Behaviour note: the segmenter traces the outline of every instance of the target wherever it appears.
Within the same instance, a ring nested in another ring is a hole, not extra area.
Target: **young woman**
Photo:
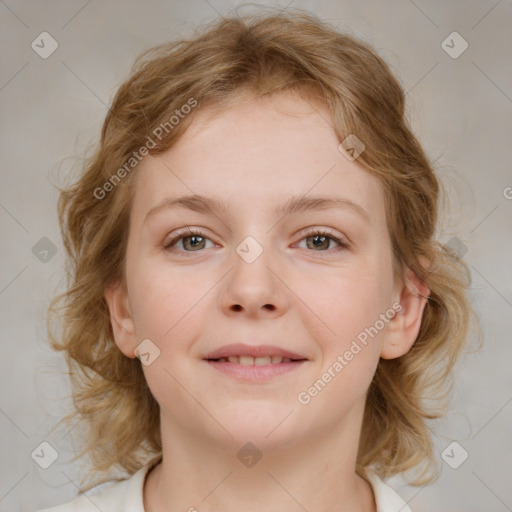
[[[66,354],[70,365],[76,412],[90,428],[81,450],[91,458],[93,473],[122,468],[129,476],[121,481],[107,480],[68,503],[46,511],[91,510],[146,512],[172,511],[311,511],[406,512],[410,507],[382,480],[415,467],[420,469],[413,483],[432,481],[433,451],[426,420],[440,414],[423,402],[436,403],[466,338],[471,310],[465,294],[470,281],[466,265],[434,239],[438,213],[439,184],[426,156],[404,120],[404,92],[386,65],[366,43],[338,32],[311,15],[289,10],[286,14],[226,18],[206,27],[189,39],[162,45],[139,57],[128,80],[119,89],[105,121],[99,146],[77,183],[61,193],[60,214],[63,236],[72,264],[72,285],[62,297],[64,329],[51,343]]]

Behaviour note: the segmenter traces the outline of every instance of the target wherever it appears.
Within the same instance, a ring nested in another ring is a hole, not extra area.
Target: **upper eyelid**
[[[208,235],[204,229],[185,227],[187,228],[178,229],[175,233],[167,235],[164,240],[163,244],[166,245],[175,239],[175,243],[184,238],[191,236],[201,236],[210,240],[213,242],[214,240]]]
[[[333,228],[318,227],[314,226],[312,227],[304,228],[300,236],[305,237],[311,234],[320,233],[324,233],[329,236],[343,240],[346,240],[348,243],[348,238],[342,233],[333,232]]]

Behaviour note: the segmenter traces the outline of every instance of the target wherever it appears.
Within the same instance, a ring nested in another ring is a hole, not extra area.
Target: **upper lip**
[[[296,353],[271,345],[257,345],[235,344],[228,344],[207,354],[203,359],[215,359],[226,358],[234,356],[246,356],[255,357],[274,356],[272,355],[280,356],[296,360],[303,360],[308,358]]]

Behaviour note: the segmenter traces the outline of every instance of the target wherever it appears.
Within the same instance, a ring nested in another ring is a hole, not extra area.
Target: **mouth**
[[[225,346],[207,355],[204,359],[209,365],[215,369],[236,379],[254,382],[264,380],[296,370],[304,364],[309,359],[298,354],[280,348],[265,345],[255,346],[243,345],[242,344]]]
[[[209,361],[224,363],[228,362],[234,364],[245,366],[259,366],[272,365],[306,360],[304,359],[293,359],[288,357],[284,357],[277,355],[273,355],[254,357],[246,355],[241,355],[239,356],[233,356],[214,359],[206,359]]]

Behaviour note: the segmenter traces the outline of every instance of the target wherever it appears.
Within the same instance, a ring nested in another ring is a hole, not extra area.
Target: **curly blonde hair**
[[[159,408],[146,383],[139,360],[125,357],[115,344],[104,289],[110,283],[123,279],[129,216],[137,167],[130,159],[153,139],[149,154],[159,154],[171,147],[193,121],[195,112],[209,104],[221,110],[248,99],[290,90],[322,101],[332,115],[332,125],[340,141],[354,133],[367,147],[357,161],[380,179],[385,192],[387,223],[393,250],[395,273],[403,279],[408,266],[431,291],[424,313],[418,337],[408,353],[396,359],[380,360],[367,396],[357,460],[357,471],[362,474],[370,466],[384,478],[425,464],[423,472],[412,483],[417,485],[434,480],[435,459],[427,420],[439,417],[445,412],[453,367],[468,337],[470,321],[474,313],[466,293],[471,280],[468,267],[455,253],[435,240],[441,187],[425,153],[406,123],[404,91],[384,61],[365,42],[339,32],[311,14],[297,9],[289,12],[228,17],[202,27],[193,37],[153,47],[138,57],[128,78],[119,88],[103,124],[100,142],[94,154],[88,159],[79,180],[60,192],[58,210],[63,240],[68,256],[68,289],[51,302],[50,313],[59,315],[61,330],[55,337],[48,326],[52,348],[65,352],[72,384],[74,409],[62,422],[77,417],[88,427],[84,446],[77,458],[87,454],[93,463],[90,472],[108,472],[113,466],[134,474],[150,458],[158,458],[162,453]],[[171,128],[168,120],[193,99],[198,106]],[[432,263],[426,270],[420,263],[421,257]]]

